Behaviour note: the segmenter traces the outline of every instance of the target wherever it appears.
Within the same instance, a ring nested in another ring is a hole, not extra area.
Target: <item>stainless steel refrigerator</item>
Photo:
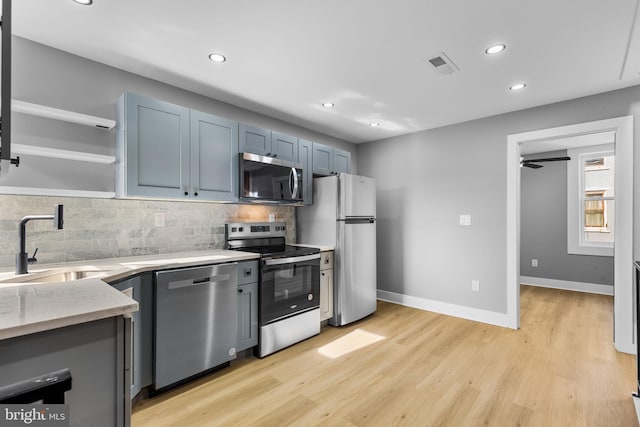
[[[342,326],[363,318],[376,311],[377,276],[376,269],[376,203],[375,180],[371,178],[348,174],[340,174],[336,176],[316,178],[313,183],[313,205],[297,209],[297,240],[299,244],[327,245],[335,247],[334,258],[334,316],[328,321],[331,325]]]

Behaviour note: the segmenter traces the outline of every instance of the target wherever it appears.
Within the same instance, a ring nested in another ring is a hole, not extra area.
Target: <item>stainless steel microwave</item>
[[[240,199],[245,201],[264,202],[280,202],[299,203],[303,201],[303,172],[301,164],[275,158],[248,153],[240,153]]]

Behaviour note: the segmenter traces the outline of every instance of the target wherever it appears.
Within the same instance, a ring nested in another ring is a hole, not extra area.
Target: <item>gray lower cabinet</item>
[[[139,306],[138,311],[132,314],[132,341],[131,396],[132,399],[145,387],[152,385],[153,379],[152,375],[153,347],[153,280],[152,273],[144,273],[127,279],[110,285],[120,291],[125,291],[131,287],[132,293],[132,298],[138,302]]]
[[[317,143],[313,143],[313,175],[323,176],[334,175],[340,173],[350,173],[351,153],[347,151]]]
[[[311,205],[313,201],[313,172],[312,168],[313,156],[313,143],[299,138],[298,155],[298,162],[302,164],[303,172],[303,205]]]
[[[118,129],[116,141],[117,168],[116,177],[116,192],[118,197],[143,197],[227,201],[237,201],[238,159],[238,126],[236,122],[169,103],[126,92],[118,101]]]
[[[321,321],[327,320],[333,317],[334,297],[334,276],[333,278],[334,271],[333,267],[334,253],[333,251],[326,251],[321,253],[320,272],[320,317]]]
[[[73,427],[93,426],[97,427],[130,426],[131,408],[129,384],[130,366],[129,349],[131,320],[122,316],[117,316],[8,339],[0,341],[0,386],[8,385],[62,369],[69,368],[72,378],[72,388],[65,393],[65,403],[69,405],[69,425]]]
[[[256,260],[238,263],[238,299],[237,332],[238,336],[237,345],[237,351],[245,350],[258,345],[258,264]]]
[[[239,124],[239,151],[277,158],[283,160],[294,162],[298,162],[298,138],[269,130],[254,127],[244,124]]]

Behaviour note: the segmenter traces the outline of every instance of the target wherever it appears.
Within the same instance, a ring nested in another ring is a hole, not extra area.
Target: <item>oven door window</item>
[[[319,306],[319,282],[320,278],[319,265],[319,259],[316,260],[278,265],[264,265],[262,271],[262,279],[260,293],[260,316],[261,324],[264,325],[275,320],[286,317],[297,312],[302,311]]]

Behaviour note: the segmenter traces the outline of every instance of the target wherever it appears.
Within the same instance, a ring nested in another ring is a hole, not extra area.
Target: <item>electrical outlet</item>
[[[538,259],[532,259],[531,262],[531,266],[534,267],[538,267]]]
[[[472,280],[472,286],[471,284],[472,290],[472,291],[479,292],[480,282],[477,280]]]
[[[472,225],[471,224],[471,215],[467,214],[463,214],[459,215],[459,225],[468,226]]]
[[[155,213],[155,219],[154,217],[156,227],[164,227],[165,225],[165,214],[163,213]]]

